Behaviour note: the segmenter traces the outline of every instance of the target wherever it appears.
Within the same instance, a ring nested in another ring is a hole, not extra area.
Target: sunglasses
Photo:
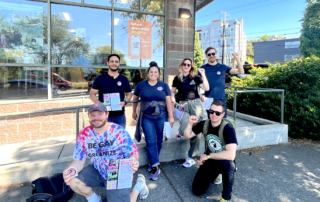
[[[220,112],[212,110],[207,110],[210,114],[214,114],[214,113],[218,116],[219,116],[224,113],[222,112]]]
[[[183,63],[183,66],[186,66],[191,67],[191,64],[189,64]]]
[[[209,57],[212,55],[213,56],[217,53],[210,53],[206,55]]]

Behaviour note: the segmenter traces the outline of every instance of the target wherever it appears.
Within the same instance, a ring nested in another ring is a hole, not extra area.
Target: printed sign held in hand
[[[76,167],[72,167],[68,169],[67,168],[67,173],[68,173],[72,176],[69,178],[73,178],[77,176],[78,176],[77,168]]]

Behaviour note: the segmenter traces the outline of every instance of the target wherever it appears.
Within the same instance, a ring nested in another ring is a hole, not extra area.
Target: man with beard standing
[[[104,94],[119,93],[121,102],[119,105],[123,109],[119,111],[110,111],[109,114],[108,121],[121,125],[124,129],[126,126],[126,118],[124,112],[124,108],[127,103],[131,100],[132,96],[131,88],[129,82],[129,80],[118,72],[120,64],[120,56],[116,54],[112,54],[108,56],[108,60],[107,64],[109,68],[108,73],[98,76],[95,80],[93,84],[91,89],[89,98],[90,98],[92,102],[97,103],[104,103]],[[97,94],[99,94],[99,98],[97,100]]]
[[[88,113],[90,125],[83,129],[80,133],[76,143],[73,157],[74,161],[70,165],[63,173],[63,178],[67,185],[75,192],[85,197],[88,202],[102,202],[101,197],[94,192],[93,187],[104,187],[107,189],[108,170],[113,168],[108,167],[110,160],[117,160],[131,158],[135,159],[131,165],[132,173],[134,173],[138,170],[139,164],[139,160],[138,149],[128,133],[124,128],[116,124],[108,122],[108,112],[106,106],[101,103],[96,103],[89,107]],[[139,174],[137,178],[137,182],[130,193],[130,188],[116,189],[111,189],[106,190],[107,200],[110,202],[136,202],[137,198],[142,199],[146,199],[149,193],[149,191],[143,175]],[[72,178],[72,173],[68,172],[68,168],[76,168],[77,176]],[[92,163],[84,167],[87,156]]]

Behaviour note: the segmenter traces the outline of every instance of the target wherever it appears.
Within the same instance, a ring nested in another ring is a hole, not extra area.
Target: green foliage
[[[316,55],[314,56],[320,57],[320,0],[307,0],[305,1],[309,4],[308,5],[304,12],[304,16],[302,20],[302,31],[300,39],[300,50],[303,56],[305,57],[309,57],[312,55]]]
[[[204,57],[203,53],[203,49],[201,47],[199,40],[199,35],[196,31],[195,33],[195,37],[194,58],[195,71],[197,72],[197,69],[201,67],[203,64]]]
[[[320,113],[320,59],[314,56],[307,58],[301,58],[282,64],[278,63],[274,65],[269,64],[269,68],[264,69],[260,68],[254,68],[250,71],[252,75],[242,79],[235,77],[232,78],[232,85],[240,88],[245,87],[274,88],[285,90],[285,109],[284,118],[285,124],[289,124],[289,136],[296,138],[301,138],[320,139],[320,119],[319,121]],[[281,93],[243,93],[241,94],[237,94],[237,111],[259,117],[279,122],[281,114]],[[232,109],[233,99],[233,94],[228,94],[227,101],[228,107]]]

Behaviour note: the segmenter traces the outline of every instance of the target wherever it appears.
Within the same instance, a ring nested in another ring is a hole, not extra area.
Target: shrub
[[[269,64],[269,68],[265,69],[259,68],[254,68],[250,71],[252,75],[242,79],[234,77],[232,79],[232,85],[239,87],[249,87],[270,88],[285,89],[285,108],[284,121],[289,127],[289,136],[296,138],[301,138],[320,139],[320,97],[320,59],[314,56],[309,58],[302,58],[282,64],[278,63],[274,65]],[[244,93],[242,94],[237,94],[237,111],[259,117],[279,122],[281,114],[281,93]],[[227,102],[228,108],[232,108],[233,104],[233,94],[227,94]]]

